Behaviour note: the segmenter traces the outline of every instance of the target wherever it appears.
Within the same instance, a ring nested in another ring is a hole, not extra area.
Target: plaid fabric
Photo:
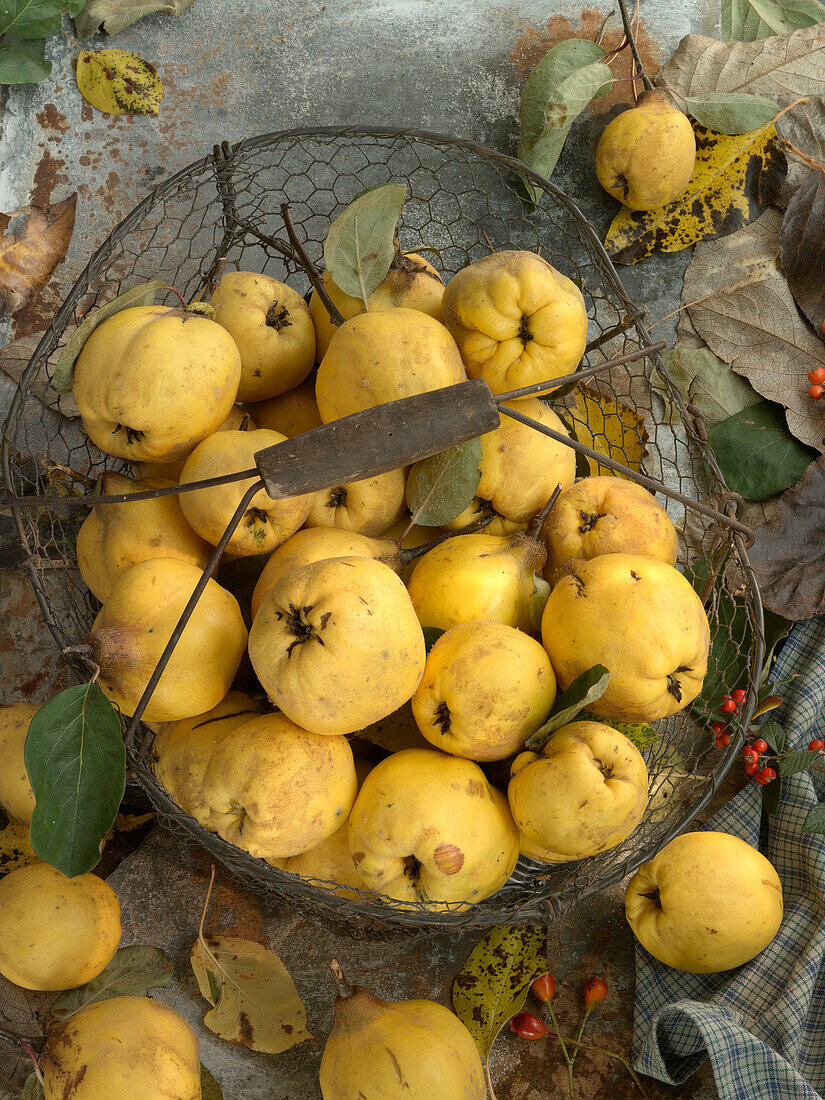
[[[784,779],[781,811],[771,822],[766,855],[778,871],[784,890],[784,919],[778,935],[758,957],[741,968],[721,974],[691,975],[660,965],[637,943],[633,1065],[637,1071],[670,1084],[682,1084],[709,1055],[721,1100],[820,1100],[825,1093],[825,876],[825,836],[802,834],[799,829],[810,807],[825,797],[824,773],[806,773]],[[786,701],[782,709],[772,714],[786,729],[788,747],[803,748],[816,736],[823,736],[823,705],[825,701],[825,617],[800,622],[792,631],[776,663],[774,679],[797,674],[797,679],[782,689]],[[731,833],[756,846],[759,838],[761,795],[755,784],[750,784],[709,821],[705,828]]]

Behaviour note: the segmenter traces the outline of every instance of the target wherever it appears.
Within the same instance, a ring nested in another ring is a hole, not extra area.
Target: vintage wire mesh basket
[[[507,157],[469,142],[423,132],[360,128],[316,128],[259,136],[232,148],[225,144],[156,187],[115,229],[95,253],[51,323],[21,379],[5,426],[2,455],[4,482],[12,497],[41,493],[46,498],[38,508],[12,507],[29,574],[45,619],[61,651],[84,639],[99,606],[81,581],[75,562],[75,535],[87,511],[51,508],[48,498],[85,492],[104,469],[130,469],[89,443],[70,397],[59,397],[48,385],[53,366],[73,327],[95,308],[132,286],[161,277],[191,300],[222,265],[266,273],[307,292],[309,281],[288,245],[279,207],[288,201],[296,231],[317,264],[331,219],[363,189],[393,181],[406,183],[408,196],[399,232],[403,249],[433,249],[445,279],[492,249],[536,250],[582,287],[589,314],[588,365],[651,344],[640,313],[628,297],[600,242],[575,205],[554,186]],[[559,918],[577,901],[622,879],[685,827],[709,800],[737,755],[754,706],[755,687],[764,653],[761,605],[732,496],[728,494],[696,410],[688,410],[656,356],[613,368],[587,383],[609,411],[613,400],[634,414],[604,425],[596,406],[575,406],[573,395],[565,399],[567,422],[589,421],[595,441],[621,462],[644,449],[643,471],[675,493],[664,501],[680,533],[680,566],[710,566],[703,594],[716,642],[713,669],[701,698],[709,706],[730,676],[750,691],[735,735],[725,750],[716,749],[700,708],[656,723],[658,739],[647,751],[652,798],[644,821],[626,842],[600,856],[548,868],[522,859],[510,881],[495,895],[464,911],[435,912],[349,896],[278,870],[207,831],[176,806],[153,776],[150,729],[142,724],[127,745],[130,774],[145,790],[162,820],[178,834],[197,841],[251,887],[364,935],[483,929],[496,924],[535,924]],[[519,171],[541,189],[535,206],[527,203],[517,188]],[[88,669],[71,654],[66,656],[79,679],[88,679]]]

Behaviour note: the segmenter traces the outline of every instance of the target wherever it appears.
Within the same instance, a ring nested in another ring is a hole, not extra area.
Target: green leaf
[[[622,722],[595,714],[585,709],[578,714],[578,720],[599,722],[617,730],[625,736],[641,751],[657,743],[660,735],[651,723],[630,724]]]
[[[695,405],[704,416],[709,429],[724,420],[759,402],[760,398],[747,381],[732,371],[731,367],[707,348],[678,347],[661,352],[668,373],[682,395],[686,403]],[[655,387],[661,390],[663,386],[656,377]]]
[[[533,140],[540,135],[545,125],[545,114],[548,103],[559,85],[575,71],[603,60],[607,53],[601,46],[589,39],[570,38],[562,41],[550,49],[531,71],[522,88],[520,102],[520,127],[522,139]],[[599,95],[607,94],[605,88]]]
[[[817,454],[813,449],[799,442],[789,431],[781,408],[772,402],[762,400],[714,426],[708,434],[708,441],[715,451],[718,462],[729,488],[750,501],[764,500],[781,492],[798,482]]]
[[[50,1013],[58,1019],[65,1019],[81,1009],[93,1003],[120,996],[146,996],[151,988],[168,986],[174,974],[174,963],[160,948],[144,945],[133,945],[119,949],[107,967],[94,979],[84,986],[64,992],[56,999]]]
[[[73,19],[81,12],[87,0],[67,0],[64,4],[64,8]]]
[[[201,1085],[201,1094],[202,1100],[224,1100],[223,1093],[220,1085],[207,1068],[201,1063],[200,1067]]]
[[[781,753],[785,746],[786,736],[784,729],[778,722],[771,720],[767,720],[760,725],[759,732],[760,737],[764,739],[773,753],[777,754]]]
[[[136,286],[124,292],[89,314],[73,332],[55,367],[50,385],[59,395],[71,392],[74,366],[85,344],[92,333],[104,320],[124,309],[133,307],[154,305],[158,290],[169,287],[163,280],[158,279]]]
[[[782,779],[778,775],[777,778],[762,788],[762,794],[763,806],[767,814],[772,816],[779,812],[781,800],[782,784]]]
[[[384,279],[389,271],[394,255],[394,242],[395,228],[403,210],[406,199],[406,187],[401,184],[389,184],[369,189],[357,196],[331,224],[324,245],[324,257],[326,266],[336,284],[347,294],[363,300],[366,307],[368,298]]]
[[[600,698],[607,689],[610,674],[606,667],[597,664],[575,678],[567,689],[555,701],[553,712],[546,722],[526,741],[525,748],[532,751],[540,751],[549,739],[552,733],[575,719],[579,712]]]
[[[801,828],[802,833],[825,833],[825,803],[819,803],[809,811]]]
[[[59,32],[61,28],[61,12],[63,5],[62,0],[4,0],[0,5],[0,36],[8,35],[16,39],[34,40],[48,37]]]
[[[36,1075],[33,1072],[25,1081],[21,1095],[21,1100],[45,1100],[45,1092]]]
[[[429,652],[432,647],[435,643],[446,631],[441,628],[430,626],[423,626],[422,631],[424,636],[426,652]]]
[[[546,947],[546,929],[542,927],[515,928],[495,925],[474,948],[453,983],[452,1001],[455,1012],[471,1033],[483,1059],[487,1059],[497,1034],[510,1017],[522,1009],[531,982],[547,970]]]
[[[40,82],[51,74],[51,62],[45,60],[45,40],[19,41],[11,38],[0,41],[0,85],[7,85]]]
[[[777,761],[777,771],[780,776],[792,776],[805,771],[815,762],[821,758],[818,751],[801,750],[788,753]]]
[[[424,526],[441,526],[452,521],[468,507],[474,497],[480,481],[481,443],[477,437],[415,463],[410,470],[406,487],[406,500],[412,516],[412,523]]]
[[[70,878],[90,871],[99,861],[101,844],[116,816],[125,788],[125,752],[119,719],[115,708],[95,683],[72,686],[49,700],[32,717],[25,741],[24,760],[36,802],[30,828],[31,843],[37,855]]]
[[[721,41],[749,42],[777,35],[784,36],[796,30],[808,27],[825,20],[825,7],[816,0],[721,0]]]
[[[193,4],[195,0],[89,0],[85,3],[81,0],[75,3],[75,11],[69,11],[75,18],[75,28],[79,39],[85,39],[100,33],[104,33],[111,36],[126,28],[149,14],[158,13],[178,16]]]
[[[730,92],[707,92],[696,96],[684,97],[684,103],[689,114],[704,127],[715,132],[730,135],[740,135],[766,126],[780,111],[780,106],[764,97],[744,93]]]
[[[707,670],[700,695],[691,705],[692,712],[707,716],[718,709],[724,695],[738,687],[744,680],[748,672],[753,642],[753,629],[747,605],[743,597],[733,597],[717,578],[706,601],[711,635],[711,642]],[[699,595],[703,594],[710,574],[711,564],[707,557],[696,559],[683,568],[684,574]]]
[[[519,148],[519,155],[526,165],[545,177],[549,177],[553,172],[573,122],[601,89],[607,87],[613,79],[611,70],[606,64],[596,63],[573,71],[553,92],[546,106],[544,127],[539,135],[533,140],[524,139]],[[537,189],[528,183],[528,190],[534,193]]]

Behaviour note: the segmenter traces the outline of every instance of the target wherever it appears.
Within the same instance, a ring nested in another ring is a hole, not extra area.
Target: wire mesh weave
[[[399,232],[404,251],[432,249],[445,279],[494,248],[537,251],[582,287],[589,315],[589,365],[651,343],[638,310],[628,298],[602,246],[577,208],[556,188],[508,158],[465,141],[414,131],[327,128],[268,134],[206,156],[160,185],[116,228],[92,258],[46,332],[22,378],[5,427],[2,458],[5,484],[12,495],[84,493],[104,469],[129,469],[89,443],[70,397],[59,398],[48,386],[54,363],[73,329],[87,314],[129,287],[160,277],[191,300],[226,259],[230,268],[265,272],[305,293],[310,283],[288,246],[279,210],[288,201],[297,231],[313,261],[319,264],[329,223],[362,189],[394,181],[406,183],[408,195]],[[741,734],[724,750],[715,749],[705,723],[684,712],[656,724],[659,739],[647,753],[652,799],[643,822],[623,845],[588,860],[547,867],[522,859],[510,881],[496,895],[468,909],[435,912],[349,896],[275,869],[200,827],[171,800],[152,774],[151,731],[141,724],[135,744],[128,746],[130,768],[167,824],[203,845],[252,888],[305,907],[359,935],[479,929],[501,923],[530,924],[558,918],[577,901],[622,879],[686,826],[712,795],[740,748]],[[730,498],[704,437],[701,418],[688,412],[660,362],[640,361],[612,369],[590,385],[609,415],[611,399],[634,415],[597,423],[598,411],[566,398],[561,411],[571,425],[589,422],[597,446],[621,461],[644,450],[643,471],[691,499],[730,508]],[[752,689],[764,653],[760,599],[741,539],[687,505],[667,499],[667,510],[679,530],[682,566],[710,556],[723,563],[707,584],[707,608],[712,631],[721,635],[713,685],[740,663],[747,646],[747,688]],[[85,511],[58,511],[45,506],[36,510],[13,508],[31,579],[46,622],[61,649],[81,641],[98,609],[75,567],[75,541]],[[529,207],[514,186],[517,168],[542,188],[536,207]],[[747,728],[756,692],[751,690],[738,728]],[[730,598],[735,592],[740,612],[730,614]],[[655,369],[661,397],[650,383]]]

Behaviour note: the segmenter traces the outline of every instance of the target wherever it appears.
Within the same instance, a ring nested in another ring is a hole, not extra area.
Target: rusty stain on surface
[[[526,27],[517,38],[510,56],[517,76],[522,80],[551,47],[566,39],[574,37],[596,40],[603,25],[606,13],[597,9],[583,9],[578,21],[559,15],[552,16],[543,29]],[[633,58],[628,47],[610,63],[614,76],[620,79],[605,96],[594,101],[591,106],[593,114],[604,114],[620,103],[629,104],[633,102],[632,82],[627,78],[634,74]],[[639,53],[651,78],[662,63],[659,48],[647,33],[644,22],[640,20],[635,31]],[[620,18],[616,14],[608,23],[601,45],[609,51],[618,46],[624,37]],[[636,81],[637,94],[642,90],[642,81]]]
[[[59,134],[63,134],[67,132],[69,128],[63,114],[57,110],[56,106],[52,103],[48,103],[44,107],[42,111],[36,114],[37,121],[45,131],[54,131]]]

